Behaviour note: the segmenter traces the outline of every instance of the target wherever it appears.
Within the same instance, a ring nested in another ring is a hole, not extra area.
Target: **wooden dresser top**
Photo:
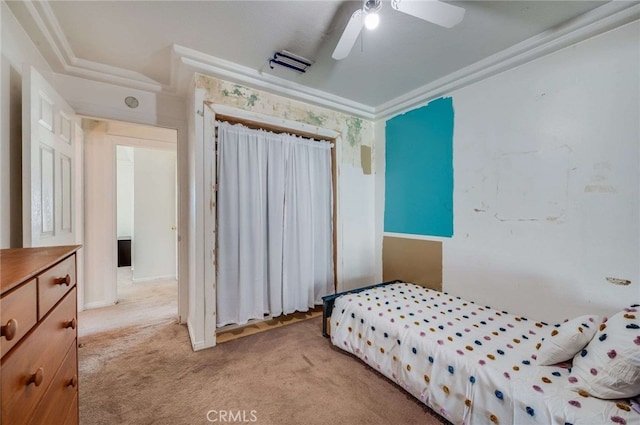
[[[35,276],[39,273],[45,270],[60,260],[70,255],[79,249],[80,245],[74,245],[70,246],[5,249],[0,250],[0,294],[3,294],[18,285],[22,282]]]

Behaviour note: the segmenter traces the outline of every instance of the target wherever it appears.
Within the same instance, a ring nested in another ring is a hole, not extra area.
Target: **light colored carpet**
[[[130,327],[96,334],[82,338],[83,346],[80,350],[80,417],[82,425],[117,424],[189,425],[212,423],[223,412],[244,412],[246,422],[254,418],[256,424],[308,425],[319,424],[411,424],[432,425],[441,423],[426,407],[388,380],[359,361],[334,347],[321,334],[321,317],[228,342],[196,353],[191,350],[186,328],[171,321]],[[226,421],[239,423],[243,420]]]
[[[118,303],[113,306],[83,311],[78,315],[79,323],[78,334],[80,338],[102,332],[129,326],[150,324],[168,320],[177,320],[177,281],[173,279],[167,279],[132,283],[131,278],[131,269],[118,267]]]
[[[121,301],[116,306],[82,312],[79,317],[79,400],[81,425],[189,425],[217,423],[253,423],[261,425],[365,424],[396,425],[410,424],[435,425],[444,423],[427,408],[400,388],[355,358],[332,346],[329,341],[321,336],[322,317],[315,318],[224,343],[213,348],[197,352],[192,351],[186,327],[176,324],[176,285],[175,281],[139,283],[119,291]]]

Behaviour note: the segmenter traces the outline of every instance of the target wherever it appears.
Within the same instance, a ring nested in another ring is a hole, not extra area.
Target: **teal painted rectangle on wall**
[[[439,98],[425,106],[395,117],[386,122],[385,142],[386,158],[384,231],[388,232],[418,235],[449,237],[453,235],[453,144],[454,114],[452,98]]]

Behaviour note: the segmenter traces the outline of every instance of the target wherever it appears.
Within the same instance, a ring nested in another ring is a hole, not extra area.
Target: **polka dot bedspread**
[[[454,424],[549,424],[572,425],[640,424],[640,414],[630,409],[628,400],[602,400],[567,388],[571,365],[538,366],[536,360],[536,346],[552,325],[516,316],[410,283],[395,283],[336,298],[331,319],[331,340],[334,345],[353,354],[400,386]]]

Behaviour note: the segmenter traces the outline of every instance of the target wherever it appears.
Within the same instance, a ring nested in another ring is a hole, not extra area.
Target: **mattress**
[[[609,424],[640,424],[640,415],[629,408],[626,400],[605,401],[566,389],[571,365],[537,366],[535,346],[551,325],[511,314],[409,283],[396,283],[376,287],[354,294],[346,294],[336,299],[331,317],[331,340],[334,345],[356,356],[400,386],[454,424],[576,424],[604,425]]]

